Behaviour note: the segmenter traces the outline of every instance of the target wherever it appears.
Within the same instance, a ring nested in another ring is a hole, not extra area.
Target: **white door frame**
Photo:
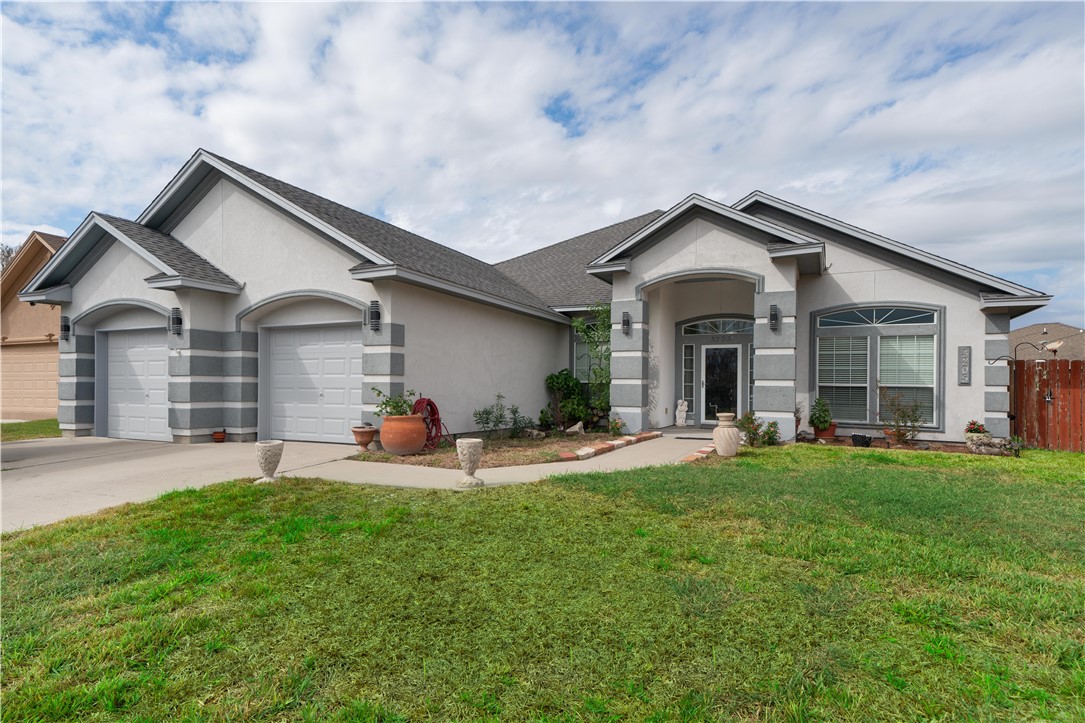
[[[708,419],[706,405],[706,380],[705,375],[707,350],[712,349],[736,349],[736,363],[737,368],[735,393],[736,405],[736,419],[742,415],[744,411],[742,407],[742,393],[744,380],[743,375],[743,363],[742,344],[707,344],[701,346],[700,370],[699,371],[700,383],[699,412],[698,419],[700,424],[707,424],[716,425],[717,419]]]

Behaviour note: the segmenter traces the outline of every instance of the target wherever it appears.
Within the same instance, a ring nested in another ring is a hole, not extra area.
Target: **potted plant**
[[[379,400],[375,414],[383,419],[380,431],[380,442],[385,451],[398,455],[416,454],[422,450],[426,442],[427,432],[423,415],[413,414],[413,400],[416,394],[413,389],[400,394],[387,395],[377,388],[371,388]]]
[[[355,441],[360,447],[362,451],[366,451],[368,447],[373,441],[377,432],[377,428],[368,421],[358,426],[354,426],[350,429],[354,437]]]
[[[905,403],[903,393],[890,391],[885,387],[879,387],[879,419],[888,426],[883,429],[888,444],[890,439],[901,445],[908,444],[918,436],[919,428],[923,421],[921,410],[918,402]]]
[[[991,439],[991,435],[986,429],[984,425],[976,420],[970,420],[967,424],[965,430],[965,442],[980,439]]]
[[[811,425],[815,431],[815,437],[820,438],[834,438],[837,425],[832,419],[831,409],[826,401],[818,396],[811,407],[809,419]]]

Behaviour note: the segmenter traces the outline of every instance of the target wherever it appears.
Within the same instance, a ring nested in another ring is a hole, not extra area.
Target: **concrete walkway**
[[[203,486],[231,479],[260,477],[252,444],[240,443],[187,445],[87,437],[75,439],[44,439],[4,443],[0,449],[0,522],[4,531],[53,522],[72,516],[91,513],[125,503],[147,501],[171,490]],[[366,463],[344,459],[356,453],[356,446],[288,441],[279,470],[280,476],[316,477],[345,482],[413,488],[453,489],[463,473],[459,471],[396,464]],[[664,436],[585,460],[479,470],[477,475],[489,486],[530,482],[569,472],[609,471],[678,462],[703,445],[704,441]]]

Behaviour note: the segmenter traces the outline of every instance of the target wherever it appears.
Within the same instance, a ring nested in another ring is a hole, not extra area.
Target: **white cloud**
[[[731,203],[756,187],[883,234],[1059,295],[1044,317],[1083,324],[1083,145],[1084,67],[1081,5],[739,4],[215,4],[130,6],[5,4],[3,11],[3,187],[5,240],[40,222],[73,228],[91,208],[136,216],[199,145],[487,260],[498,260],[655,208],[667,208],[694,190]],[[543,111],[560,97],[572,134]]]

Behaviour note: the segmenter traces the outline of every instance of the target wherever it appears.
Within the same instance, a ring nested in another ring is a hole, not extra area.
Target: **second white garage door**
[[[128,439],[172,441],[172,433],[168,425],[168,373],[167,368],[168,348],[165,330],[110,332],[108,336],[108,436]]]
[[[362,363],[364,349],[361,324],[345,326],[309,327],[273,330],[270,334],[270,438],[287,440],[353,443],[350,427],[359,423],[363,390]]]

